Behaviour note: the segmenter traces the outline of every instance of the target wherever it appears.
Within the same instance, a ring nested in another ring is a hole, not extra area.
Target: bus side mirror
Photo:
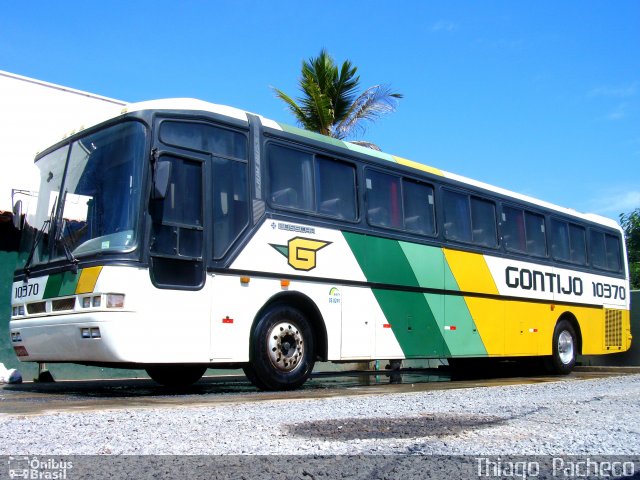
[[[23,225],[22,224],[22,202],[21,200],[17,200],[13,208],[13,223],[14,227],[18,230],[22,230]]]
[[[166,197],[171,175],[172,165],[170,161],[156,161],[154,165],[154,177],[152,199],[163,199]]]

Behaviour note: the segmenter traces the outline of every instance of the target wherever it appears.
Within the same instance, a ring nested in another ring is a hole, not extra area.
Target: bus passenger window
[[[311,154],[296,150],[275,145],[269,145],[268,150],[269,182],[270,188],[269,200],[273,205],[310,211],[314,210],[313,201],[313,158]]]
[[[444,204],[444,232],[447,239],[467,242],[471,242],[472,238],[471,229],[471,224],[468,195],[466,195],[447,190],[444,190],[443,200]]]
[[[403,224],[402,211],[402,206],[400,194],[400,179],[394,176],[385,174],[375,171],[368,171],[366,181],[368,210],[367,215],[368,220],[371,225],[386,227],[402,228]]]
[[[222,158],[213,157],[213,247],[214,258],[221,258],[248,223],[249,215],[247,168],[246,163]]]
[[[333,160],[326,157],[316,156],[316,202],[319,213],[346,220],[355,220],[357,215],[356,208],[355,169],[353,165]]]
[[[568,223],[552,219],[551,224],[551,249],[553,258],[557,260],[563,260],[568,261],[570,257],[569,252],[569,242]]]
[[[605,234],[606,260],[607,270],[617,271],[621,271],[621,260],[620,262],[621,254],[620,243],[619,238],[611,235]]]
[[[406,230],[420,234],[431,235],[435,234],[434,192],[433,188],[427,185],[403,178],[403,194],[405,218],[404,219]]]
[[[570,262],[582,265],[586,264],[586,250],[585,229],[576,225],[570,224],[569,226],[570,248]]]
[[[495,207],[494,203],[483,199],[471,197],[471,215],[473,243],[484,246],[493,247],[497,246],[497,232],[495,211]]]
[[[526,245],[526,250],[528,254],[539,256],[546,256],[547,252],[546,247],[546,234],[544,216],[529,212],[525,212]]]

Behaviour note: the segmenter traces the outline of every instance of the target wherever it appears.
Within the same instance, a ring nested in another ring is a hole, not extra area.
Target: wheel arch
[[[564,320],[571,324],[576,334],[576,340],[577,344],[576,349],[578,354],[582,354],[582,335],[580,325],[576,317],[572,312],[566,311],[560,315],[556,322],[556,326],[560,321]]]
[[[313,335],[315,346],[315,355],[318,360],[322,361],[326,361],[328,357],[328,346],[326,326],[322,314],[313,300],[301,292],[293,291],[288,292],[281,292],[275,295],[268,300],[257,313],[254,318],[251,329],[251,336],[252,336],[258,322],[264,313],[269,309],[277,305],[286,305],[295,308],[301,312],[309,322],[313,330]]]

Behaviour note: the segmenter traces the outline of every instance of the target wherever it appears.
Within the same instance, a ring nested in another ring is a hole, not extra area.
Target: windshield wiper
[[[65,255],[67,259],[72,266],[72,271],[76,275],[78,271],[78,265],[79,261],[73,254],[70,247],[66,237],[64,235],[64,230],[66,223],[63,219],[63,224],[59,231],[60,233],[58,241],[60,241],[62,245]]]
[[[49,218],[43,222],[41,229],[38,230],[23,269],[25,276],[25,283],[28,279],[31,271],[30,267],[34,257],[36,249],[38,245],[46,233],[50,234],[56,210],[57,202],[58,199],[56,198],[53,204],[50,214]]]
[[[25,281],[28,280],[31,271],[30,266],[33,260],[34,255],[37,247],[40,242],[44,236],[45,232],[50,230],[51,223],[51,219],[46,219],[43,223],[42,227],[37,233],[24,266],[23,269],[25,276]]]

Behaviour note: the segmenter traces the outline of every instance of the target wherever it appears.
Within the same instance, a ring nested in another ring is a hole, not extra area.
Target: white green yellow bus
[[[66,362],[102,366],[143,368],[161,384],[187,384],[197,381],[208,368],[243,368],[251,381],[260,389],[293,389],[305,383],[317,361],[343,362],[437,358],[456,359],[540,357],[554,373],[570,373],[578,356],[626,351],[630,345],[628,269],[622,231],[614,221],[591,214],[582,214],[385,153],[304,131],[237,109],[189,99],[169,99],[130,105],[120,116],[79,132],[36,156],[41,178],[37,207],[25,212],[16,204],[16,219],[23,218],[20,263],[14,278],[10,327],[11,343],[19,359],[28,362]]]

